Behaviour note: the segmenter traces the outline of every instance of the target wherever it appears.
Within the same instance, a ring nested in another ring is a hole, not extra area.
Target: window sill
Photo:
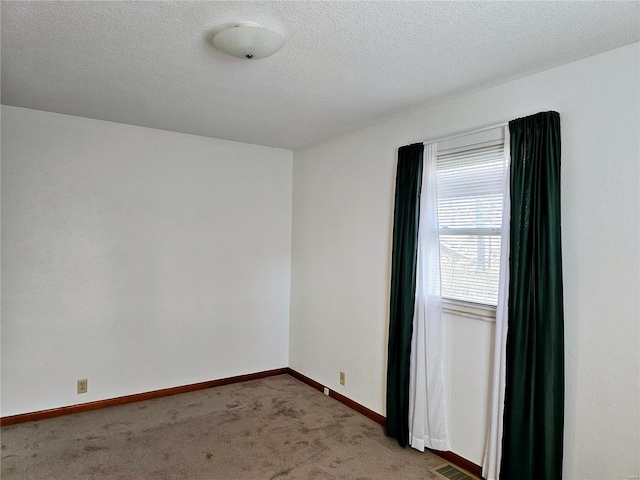
[[[445,313],[447,313],[488,322],[495,323],[496,315],[496,307],[487,305],[479,304],[444,298],[442,301],[442,308]]]

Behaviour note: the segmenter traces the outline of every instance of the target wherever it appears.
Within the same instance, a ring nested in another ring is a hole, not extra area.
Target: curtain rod
[[[430,140],[422,142],[424,144],[435,143],[460,137],[478,133],[489,130],[497,128],[501,128],[507,126],[509,122],[501,122],[503,123],[496,124],[491,126],[485,127],[471,131],[461,133],[439,138],[439,139]]]

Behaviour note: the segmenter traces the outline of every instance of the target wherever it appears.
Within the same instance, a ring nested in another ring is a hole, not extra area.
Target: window
[[[500,259],[502,211],[504,190],[504,131],[500,128],[438,143],[437,170],[438,200],[442,293],[445,300],[492,306],[497,306]]]

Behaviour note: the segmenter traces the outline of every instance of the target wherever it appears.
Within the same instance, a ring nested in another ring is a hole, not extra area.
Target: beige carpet
[[[434,455],[400,448],[396,442],[385,436],[383,427],[316,390],[287,375],[273,377],[68,416],[4,427],[1,432],[2,463],[1,480],[22,479],[311,479],[348,479],[367,478],[390,479],[442,479],[430,470],[447,462]]]

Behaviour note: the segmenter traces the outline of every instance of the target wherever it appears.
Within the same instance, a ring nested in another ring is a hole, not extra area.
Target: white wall
[[[560,111],[562,142],[562,199],[566,340],[565,479],[622,479],[639,474],[639,375],[639,185],[639,44],[635,44],[413,113],[294,153],[292,280],[290,345],[290,367],[385,415],[385,385],[394,179],[397,147],[475,129],[546,110]],[[448,316],[451,353],[452,451],[478,464],[483,451],[493,328],[489,323]],[[346,371],[346,387],[340,387],[338,371]]]
[[[292,151],[276,149],[18,108],[2,106],[2,416],[17,414],[288,366],[290,271]],[[89,393],[76,395],[76,379],[88,377]]]

